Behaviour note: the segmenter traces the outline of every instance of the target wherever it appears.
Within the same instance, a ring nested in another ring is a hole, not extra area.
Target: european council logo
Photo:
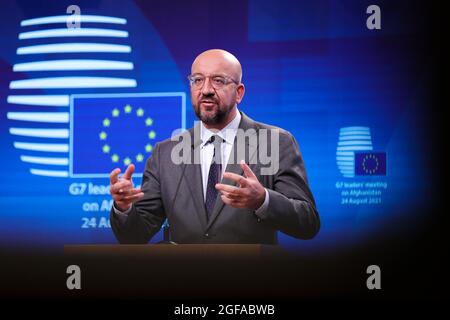
[[[339,138],[336,155],[337,166],[344,177],[352,178],[356,176],[382,176],[386,175],[386,152],[374,152],[373,149],[370,127],[352,126],[354,127],[344,127],[340,129]]]
[[[133,63],[130,59],[131,48],[126,30],[127,20],[119,17],[92,15],[79,15],[83,27],[73,29],[66,28],[67,15],[35,18],[21,21],[22,32],[18,35],[20,45],[17,49],[17,59],[22,62],[13,65],[13,72],[25,74],[26,78],[11,81],[9,87],[11,92],[7,100],[13,110],[6,114],[12,124],[8,131],[14,138],[13,147],[19,151],[21,161],[29,165],[30,174],[51,177],[106,177],[112,168],[125,166],[132,162],[136,164],[136,173],[142,172],[144,161],[150,154],[156,142],[169,137],[173,130],[185,127],[185,92],[141,93],[128,94],[126,90],[137,88]],[[89,95],[79,95],[80,90],[97,93]],[[124,93],[108,94],[113,89]],[[84,27],[89,22],[94,27]]]

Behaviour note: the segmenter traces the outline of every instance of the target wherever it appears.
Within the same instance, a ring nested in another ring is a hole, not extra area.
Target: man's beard
[[[195,112],[198,118],[204,123],[208,125],[214,125],[222,123],[226,120],[227,116],[231,110],[231,108],[226,108],[222,109],[217,103],[216,105],[213,112],[210,111],[209,114],[205,114],[202,110],[201,103],[201,101],[195,109]]]

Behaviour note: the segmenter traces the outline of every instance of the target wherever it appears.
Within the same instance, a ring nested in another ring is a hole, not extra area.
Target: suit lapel
[[[237,159],[236,153],[237,151],[237,137],[236,135],[227,165],[226,170],[227,172],[231,172],[239,175],[243,175],[243,171],[239,163],[241,159]],[[207,223],[205,232],[209,229],[222,211],[225,205],[221,198],[219,193],[213,211],[210,218]],[[250,145],[248,141],[252,139],[245,139],[245,157],[244,161],[248,164],[250,159],[254,157],[257,149],[257,145]],[[239,127],[240,130],[256,129],[253,124],[254,122],[241,112],[242,118]],[[221,183],[235,186],[237,184],[233,181],[228,179],[222,179]]]
[[[199,123],[190,131],[191,139],[191,162],[187,166],[184,177],[186,179],[185,181],[190,191],[194,204],[196,208],[196,212],[201,224],[203,230],[205,230],[207,222],[206,219],[206,209],[204,203],[202,175],[201,170],[201,166],[199,163],[200,149],[199,147],[201,142],[199,130],[200,130]]]
[[[188,168],[187,166],[185,173],[185,181],[191,193],[194,203],[196,210],[197,215],[199,219],[203,230],[205,230],[207,222],[206,219],[206,209],[204,203],[201,172],[201,168],[200,164],[187,164]]]

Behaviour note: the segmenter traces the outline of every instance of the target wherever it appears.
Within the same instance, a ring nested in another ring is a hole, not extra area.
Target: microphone
[[[155,244],[169,244],[176,245],[178,244],[170,240],[170,226],[169,226],[167,218],[166,219],[162,227],[163,229],[163,240],[160,241]]]

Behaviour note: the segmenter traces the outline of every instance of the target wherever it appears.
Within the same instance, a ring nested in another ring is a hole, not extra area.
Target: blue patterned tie
[[[223,141],[219,136],[215,135],[208,140],[208,143],[214,143],[214,153],[208,176],[208,180],[206,194],[206,199],[205,204],[207,215],[207,219],[209,220],[214,208],[218,193],[218,192],[215,186],[220,180],[221,172],[221,144]]]

